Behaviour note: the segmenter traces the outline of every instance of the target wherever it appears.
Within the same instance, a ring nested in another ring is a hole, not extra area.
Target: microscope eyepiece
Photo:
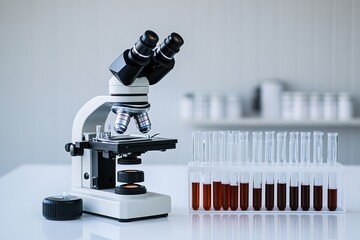
[[[156,33],[152,31],[148,30],[140,37],[140,38],[135,44],[134,48],[132,49],[132,53],[136,55],[141,58],[146,58],[150,57],[150,55],[153,49],[155,48],[157,43],[159,39]]]
[[[173,32],[166,38],[160,46],[160,50],[161,54],[166,58],[164,59],[171,60],[174,56],[175,54],[179,52],[180,48],[184,43],[184,41],[182,37],[178,34],[174,32]]]

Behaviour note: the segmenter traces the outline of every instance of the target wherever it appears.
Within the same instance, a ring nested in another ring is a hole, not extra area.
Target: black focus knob
[[[118,182],[129,183],[133,183],[144,182],[144,172],[140,170],[123,170],[117,172],[117,180]]]
[[[71,195],[67,195],[63,196],[59,195],[60,196],[53,196],[45,198],[42,203],[42,212],[44,217],[49,220],[74,220],[80,218],[82,214],[83,210],[83,202],[81,198]]]

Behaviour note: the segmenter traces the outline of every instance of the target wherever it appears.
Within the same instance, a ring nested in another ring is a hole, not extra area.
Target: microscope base
[[[150,218],[166,217],[171,210],[171,200],[170,196],[151,192],[147,192],[146,194],[132,195],[123,195],[115,194],[113,189],[100,190],[84,188],[79,188],[73,187],[71,194],[79,197],[83,199],[83,211],[117,219],[120,221],[125,222],[145,219]]]

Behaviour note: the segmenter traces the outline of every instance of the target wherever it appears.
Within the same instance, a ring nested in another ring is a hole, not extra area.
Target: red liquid
[[[230,188],[230,209],[233,210],[237,210],[238,208],[238,197],[239,195],[238,190],[238,186],[236,185],[231,185]]]
[[[230,201],[230,184],[222,184],[222,204],[223,210],[227,210],[229,209]]]
[[[266,209],[270,211],[273,210],[274,206],[274,184],[265,184],[265,205]]]
[[[331,211],[335,211],[337,208],[337,189],[328,189],[328,209]]]
[[[203,208],[206,210],[210,210],[211,206],[211,184],[203,184]]]
[[[301,206],[302,210],[306,211],[309,210],[310,206],[310,186],[308,185],[301,185]]]
[[[222,201],[222,189],[221,182],[215,182],[214,180],[213,185],[213,202],[214,208],[215,210],[219,210],[221,209]]]
[[[286,183],[278,183],[277,186],[277,206],[279,210],[284,210],[286,207]]]
[[[262,201],[262,188],[253,188],[253,206],[254,210],[259,210],[261,209]]]
[[[314,186],[314,198],[313,202],[314,208],[316,211],[320,211],[322,210],[323,194],[323,190],[322,186]]]
[[[192,206],[193,210],[198,210],[199,208],[199,203],[200,197],[199,193],[200,189],[199,190],[200,186],[200,183],[196,182],[193,182],[192,185]]]
[[[294,211],[298,209],[298,205],[299,205],[298,201],[299,197],[299,187],[297,186],[294,187],[290,186],[290,209]]]
[[[246,210],[248,209],[249,189],[249,183],[240,183],[240,207],[242,210]]]

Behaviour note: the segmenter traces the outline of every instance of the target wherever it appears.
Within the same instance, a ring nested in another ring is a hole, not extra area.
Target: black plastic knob
[[[117,172],[117,180],[118,182],[129,183],[133,183],[144,182],[144,172],[140,170],[123,170]]]
[[[120,186],[117,186],[114,190],[116,194],[125,195],[132,195],[145,194],[147,191],[146,187],[142,185],[136,184],[124,184]]]
[[[64,196],[58,195],[60,196],[53,196],[45,198],[42,203],[42,212],[44,217],[49,220],[74,220],[79,218],[82,216],[83,208],[83,202],[81,198],[75,196],[69,195]]]
[[[78,148],[74,145],[76,144],[71,143],[67,143],[65,146],[65,151],[70,153],[71,156],[82,156],[84,151],[82,150],[84,149]]]

